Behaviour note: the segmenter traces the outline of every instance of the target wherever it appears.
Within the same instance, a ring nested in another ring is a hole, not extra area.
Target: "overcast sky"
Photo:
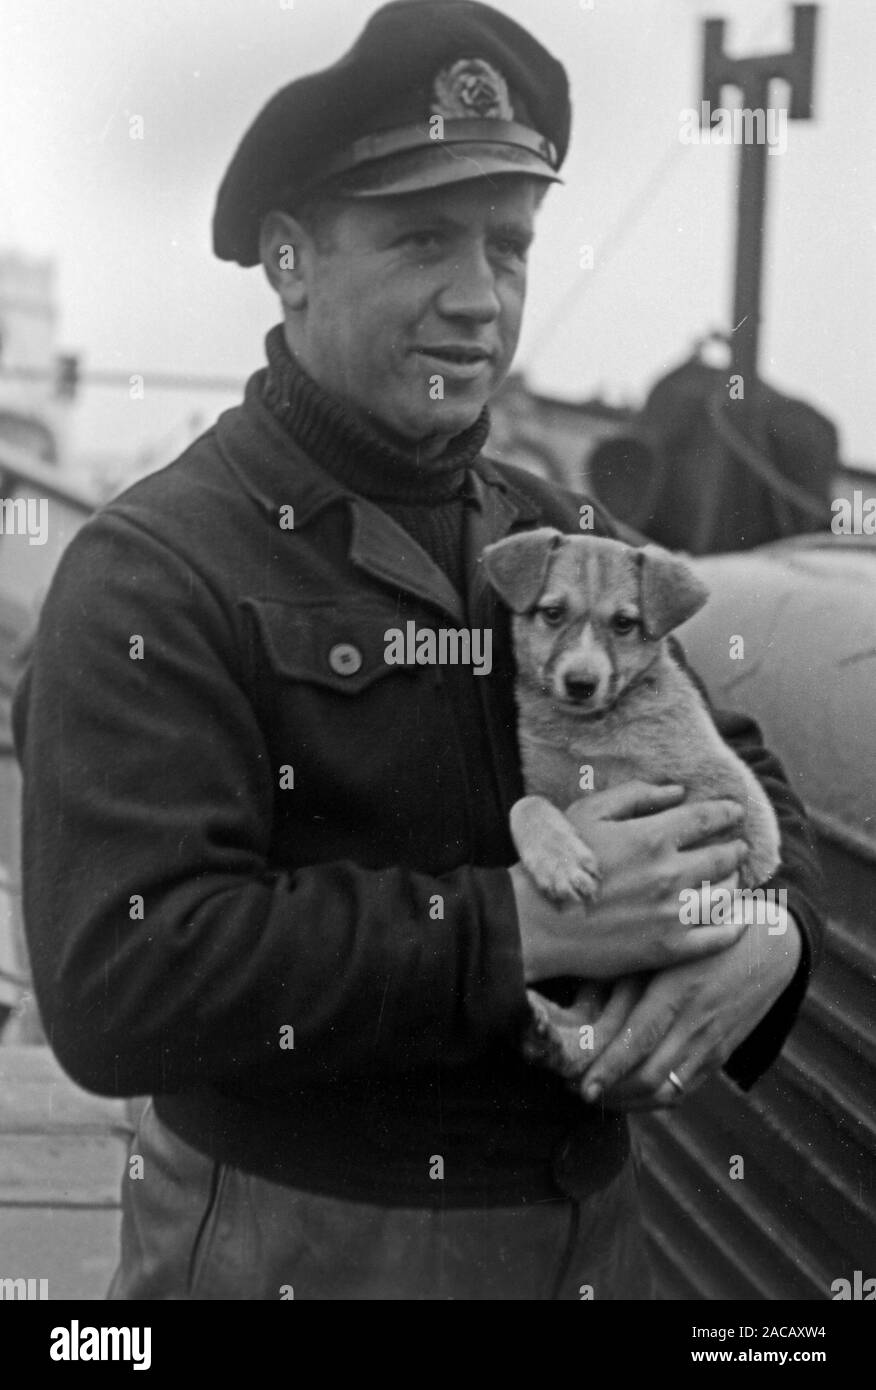
[[[63,0],[3,0],[0,41],[0,245],[53,256],[59,265],[60,346],[82,352],[87,365],[147,372],[152,368],[245,376],[262,363],[264,332],[279,316],[262,273],[217,261],[210,251],[210,223],[215,192],[232,150],[252,117],[277,88],[296,76],[331,63],[349,46],[376,5],[369,0]],[[790,39],[790,5],[780,0],[592,0],[505,0],[501,9],[526,24],[569,68],[574,98],[573,140],[562,187],[550,192],[532,254],[528,318],[517,361],[539,390],[574,399],[595,392],[638,403],[656,378],[687,354],[697,334],[730,323],[737,149],[681,144],[680,112],[699,103],[702,18],[727,16],[731,51],[783,49]],[[787,153],[768,159],[769,213],[761,372],[779,387],[809,399],[837,420],[845,460],[876,466],[876,161],[870,114],[876,60],[876,5],[867,0],[822,0],[813,121],[789,124]],[[96,389],[86,392],[75,440],[82,451],[124,451],[169,437],[193,402],[161,393],[143,408]],[[595,246],[595,269],[581,271],[579,247]],[[217,396],[199,403],[209,416],[231,400]],[[142,116],[145,139],[129,138],[131,116]]]

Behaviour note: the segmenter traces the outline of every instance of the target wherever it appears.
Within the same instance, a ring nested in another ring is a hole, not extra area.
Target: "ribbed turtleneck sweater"
[[[486,406],[475,423],[452,439],[446,451],[435,459],[420,459],[415,445],[408,452],[393,446],[364,423],[351,417],[343,404],[320,387],[288,349],[281,324],[276,326],[266,336],[268,370],[263,389],[263,400],[281,425],[316,463],[345,486],[377,504],[405,529],[444,571],[464,598],[463,531],[466,501],[463,492],[467,468],[480,453],[491,425]]]

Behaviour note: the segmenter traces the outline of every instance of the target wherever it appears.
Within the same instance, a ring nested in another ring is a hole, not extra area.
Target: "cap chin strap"
[[[363,165],[414,149],[432,148],[450,144],[484,142],[524,149],[544,160],[554,171],[557,166],[557,152],[553,143],[531,128],[516,122],[490,118],[443,119],[442,138],[434,139],[426,125],[410,125],[359,139],[323,167],[320,174],[321,180],[328,179]]]

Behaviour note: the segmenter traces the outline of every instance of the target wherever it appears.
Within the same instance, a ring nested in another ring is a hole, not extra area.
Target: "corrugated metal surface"
[[[876,556],[866,558],[824,548],[783,546],[739,557],[714,557],[703,566],[716,599],[685,643],[717,702],[755,714],[810,806],[818,828],[832,907],[825,959],[779,1060],[747,1097],[723,1078],[702,1088],[681,1109],[638,1125],[645,1159],[645,1200],[660,1295],[669,1299],[826,1299],[835,1279],[876,1276],[874,1177],[876,1173],[876,1034],[876,680]],[[722,624],[746,637],[745,668],[728,664]],[[744,1158],[744,1178],[730,1178],[732,1156]],[[819,731],[819,723],[830,732],[827,747]],[[850,565],[857,565],[857,583],[850,583]]]

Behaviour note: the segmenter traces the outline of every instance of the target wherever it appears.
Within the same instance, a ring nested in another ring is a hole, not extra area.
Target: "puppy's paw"
[[[522,1054],[527,1061],[551,1070],[571,1084],[579,1083],[592,1061],[595,1042],[594,1029],[605,1003],[606,992],[603,986],[582,982],[571,1007],[565,1008],[530,987],[526,992],[530,1007],[530,1018],[522,1040]]]
[[[533,989],[527,989],[527,997],[530,1005],[531,1017],[522,1041],[522,1054],[527,1061],[552,1071],[569,1081],[577,1079],[583,1072],[587,1060],[577,1048],[577,1033],[566,1012]]]
[[[512,809],[511,830],[522,863],[538,888],[551,900],[557,903],[582,901],[586,903],[593,902],[598,895],[600,880],[598,861],[592,851],[579,837],[571,824],[556,807],[542,797],[530,796],[519,800]]]
[[[599,870],[588,847],[580,843],[580,849],[564,855],[558,852],[537,853],[524,856],[522,862],[541,892],[555,904],[574,902],[594,903],[598,895],[600,886]]]

